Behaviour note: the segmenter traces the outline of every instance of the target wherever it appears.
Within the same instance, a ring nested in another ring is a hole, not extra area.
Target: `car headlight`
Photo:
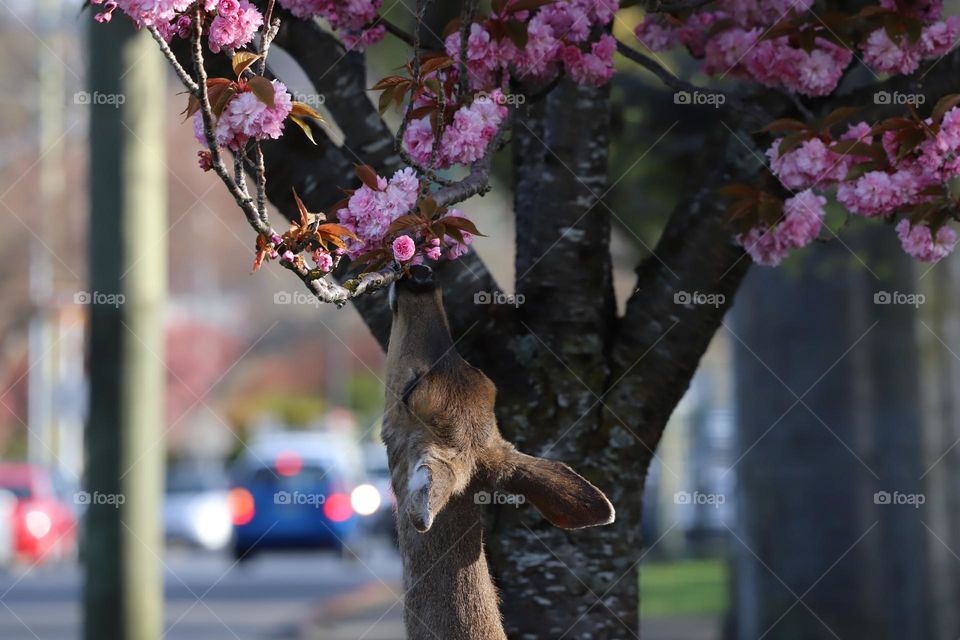
[[[370,484],[363,484],[356,487],[352,492],[350,498],[352,508],[358,515],[367,516],[374,514],[379,509],[381,502],[381,497],[377,488]]]

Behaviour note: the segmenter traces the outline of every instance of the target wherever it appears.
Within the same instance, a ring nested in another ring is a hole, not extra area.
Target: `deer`
[[[493,491],[534,506],[553,526],[570,529],[609,524],[615,520],[615,511],[605,494],[562,462],[522,454],[501,436],[494,412],[496,389],[489,377],[463,359],[455,348],[438,284],[430,267],[416,264],[390,287],[389,300],[392,316],[386,362],[386,406],[381,436],[387,448],[392,487],[397,500],[397,524],[403,571],[404,623],[409,640],[506,640],[497,592],[490,573],[484,549],[484,513]]]

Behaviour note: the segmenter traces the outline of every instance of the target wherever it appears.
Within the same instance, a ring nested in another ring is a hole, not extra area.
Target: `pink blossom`
[[[614,75],[613,54],[616,49],[616,42],[612,35],[604,34],[600,39],[592,44],[590,53],[582,53],[578,46],[570,45],[565,48],[563,58],[566,69],[572,79],[579,84],[598,86],[605,84]]]
[[[937,22],[924,28],[921,35],[921,51],[925,58],[945,56],[955,45],[960,35],[960,16],[951,16],[944,21]]]
[[[939,228],[934,241],[930,228],[923,225],[916,225],[911,227],[909,220],[903,218],[896,226],[897,233],[905,252],[916,259],[925,262],[936,262],[952,252],[957,242],[957,234],[952,228],[945,225]]]
[[[104,3],[104,0],[92,0],[93,5],[104,5],[104,13],[111,14],[117,7],[133,19],[137,24],[150,27],[168,23],[175,18],[177,14],[184,11],[192,4],[192,0],[118,0]],[[110,21],[106,16],[98,17],[100,22]]]
[[[263,17],[257,9],[246,0],[221,0],[219,7],[221,11],[213,20],[210,26],[208,39],[210,48],[215,54],[224,48],[233,49],[240,48],[251,42],[258,29],[263,23]],[[229,10],[236,8],[232,13],[223,13],[224,6]]]
[[[413,169],[406,168],[396,172],[386,183],[384,188],[373,189],[366,185],[362,186],[353,193],[348,201],[347,207],[336,212],[339,222],[357,235],[358,240],[350,242],[349,253],[353,257],[379,246],[391,223],[397,218],[414,208],[418,199],[420,184]]]
[[[438,151],[437,164],[439,168],[446,168],[456,164],[469,164],[475,162],[484,156],[508,111],[505,106],[502,92],[498,89],[493,91],[487,99],[475,100],[471,105],[459,108],[454,115],[452,123],[444,129]],[[419,164],[424,165],[428,164],[431,158],[434,137],[428,116],[410,122],[404,135],[404,144],[413,159]]]
[[[236,151],[242,148],[251,139],[279,138],[282,133],[284,121],[292,109],[292,101],[285,85],[278,80],[274,80],[274,106],[270,108],[250,91],[240,92],[227,103],[216,125],[215,134],[217,144]],[[195,136],[201,144],[206,145],[202,116],[199,112],[194,115],[194,128]]]
[[[416,249],[414,240],[405,234],[396,238],[392,244],[393,255],[397,262],[404,262],[410,260],[414,255]]]
[[[658,52],[667,50],[675,46],[679,41],[678,30],[670,26],[666,26],[659,16],[655,15],[648,15],[644,19],[635,29],[634,35],[642,45],[651,51]]]
[[[473,241],[473,234],[462,230],[461,234],[463,241],[462,243],[450,235],[445,235],[444,242],[448,245],[447,256],[449,260],[454,260],[466,254],[469,250],[469,246]],[[466,218],[465,212],[455,209],[450,209],[444,217],[453,217]]]
[[[316,267],[322,271],[327,272],[331,271],[333,267],[333,258],[329,253],[318,249],[318,250],[313,253],[313,259],[316,265]]]
[[[237,14],[240,10],[240,5],[238,0],[219,0],[217,7],[217,14],[225,16],[232,16]]]
[[[320,17],[326,20],[335,31],[340,35],[348,49],[357,49],[364,48],[382,39],[385,33],[384,25],[372,26],[376,18],[382,0],[279,0],[280,5],[297,17],[305,19]]]
[[[804,247],[816,239],[822,226],[826,198],[808,189],[788,199],[784,203],[782,219],[777,224],[769,228],[763,226],[751,228],[746,234],[737,235],[736,240],[759,265],[776,266],[787,256],[789,250]]]
[[[871,171],[852,182],[845,182],[840,185],[837,192],[837,199],[849,212],[869,217],[885,216],[903,203],[898,184],[892,179],[891,175],[883,171]]]
[[[752,258],[755,263],[767,266],[778,266],[787,255],[789,248],[783,244],[782,240],[773,229],[754,227],[746,233],[736,236],[736,240]]]
[[[768,150],[767,155],[771,162],[771,170],[788,189],[799,189],[837,182],[845,177],[848,169],[840,155],[830,151],[821,138],[813,138],[804,142],[798,147],[780,156],[779,151],[781,140],[777,139]]]
[[[888,73],[907,74],[913,73],[919,67],[920,51],[916,48],[906,46],[902,43],[895,43],[883,28],[878,28],[870,34],[865,42],[861,44],[864,61],[875,70]]]
[[[496,71],[501,67],[501,59],[497,54],[497,43],[491,39],[490,33],[481,24],[473,23],[467,41],[467,66],[471,88],[475,90],[481,90],[493,85]],[[445,41],[446,54],[456,61],[460,60],[460,34],[458,30],[450,34]]]
[[[435,261],[440,259],[442,254],[441,253],[440,241],[439,238],[433,238],[430,243],[430,246],[425,250],[424,255],[431,260]]]

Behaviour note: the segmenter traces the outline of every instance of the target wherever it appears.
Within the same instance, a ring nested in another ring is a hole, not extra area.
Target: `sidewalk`
[[[402,621],[402,602],[397,602],[397,595],[402,594],[402,585],[398,582],[384,584],[378,581],[374,581],[356,590],[326,601],[312,618],[306,622],[300,637],[306,640],[403,640],[405,636]]]

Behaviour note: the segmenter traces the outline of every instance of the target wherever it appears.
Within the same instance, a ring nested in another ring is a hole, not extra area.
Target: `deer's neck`
[[[437,517],[431,529],[425,533],[417,532],[407,518],[401,514],[398,522],[404,571],[405,607],[405,623],[409,640],[455,639],[460,640],[506,640],[499,611],[497,594],[489,573],[483,546],[483,526],[479,507],[473,502],[473,490],[469,489],[461,495],[454,497]]]

